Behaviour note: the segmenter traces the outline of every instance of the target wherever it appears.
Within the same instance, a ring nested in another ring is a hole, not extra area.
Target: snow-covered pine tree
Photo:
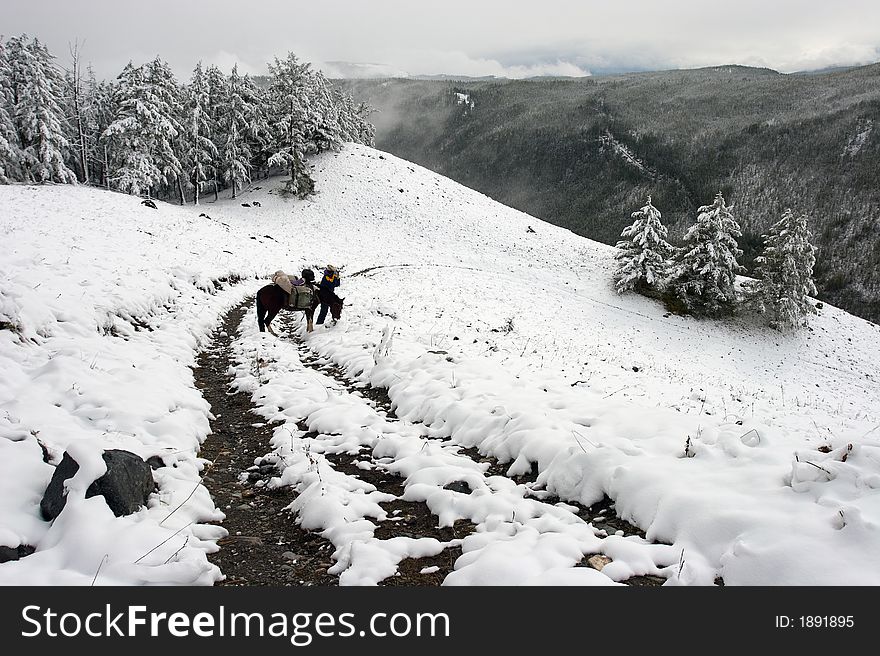
[[[241,94],[244,101],[248,119],[248,123],[246,137],[251,155],[251,172],[262,170],[268,178],[268,161],[271,154],[270,150],[272,140],[269,122],[266,92],[253,82],[247,74],[241,77]]]
[[[24,179],[24,173],[22,169],[22,161],[23,157],[16,128],[13,121],[14,109],[14,96],[12,88],[12,72],[7,55],[7,49],[4,43],[0,38],[0,183],[5,184],[13,180],[20,181]]]
[[[666,227],[662,224],[660,211],[653,205],[649,196],[646,205],[631,214],[634,222],[623,230],[621,235],[624,239],[618,242],[615,257],[618,263],[614,276],[615,285],[618,293],[634,290],[642,294],[658,291],[669,272],[669,260],[675,250],[666,240],[668,232]]]
[[[53,61],[54,57],[49,52],[36,38],[28,42],[26,34],[16,39],[11,39],[9,53],[13,91],[13,120],[18,135],[27,181],[76,183],[76,176],[65,162],[70,144],[65,136],[66,120],[60,104],[62,98],[63,78]]]
[[[274,64],[270,63],[269,68],[272,78],[269,91],[272,114],[270,116],[273,140],[269,165],[281,167],[289,172],[290,180],[286,181],[287,192],[304,198],[314,190],[314,182],[309,175],[306,166],[307,143],[306,130],[306,123],[310,110],[310,99],[308,93],[310,70],[310,64],[299,62],[293,53],[289,53],[285,60],[275,59]]]
[[[333,101],[336,106],[340,128],[340,139],[344,142],[350,142],[359,143],[370,146],[374,146],[374,138],[375,128],[368,120],[369,116],[378,110],[363,102],[356,105],[350,94],[334,88],[333,93]]]
[[[217,127],[213,136],[213,141],[218,154],[212,163],[213,177],[212,181],[215,202],[218,198],[218,194],[222,167],[221,150],[225,142],[224,135],[222,135],[219,128],[222,109],[228,95],[226,78],[217,66],[209,65],[205,70],[205,82],[207,94],[207,111],[210,121]]]
[[[181,121],[183,114],[182,92],[169,65],[157,56],[154,60],[145,65],[145,77],[147,93],[146,99],[155,109],[157,113],[156,119],[151,125],[153,131],[151,138],[153,143],[152,156],[163,176],[163,183],[169,187],[176,185],[181,205],[185,204],[185,196],[182,183],[183,167],[179,159],[183,149],[182,138],[184,130]]]
[[[306,140],[309,145],[309,151],[318,153],[331,150],[338,150],[343,142],[340,123],[339,108],[335,102],[327,79],[318,71],[310,71],[308,78],[308,88],[307,92],[310,100],[304,130]]]
[[[114,90],[115,118],[101,136],[109,142],[111,172],[109,176],[112,186],[122,191],[135,195],[148,194],[164,179],[151,154],[151,124],[159,118],[156,108],[149,106],[146,101],[144,69],[129,62],[118,77]]]
[[[685,244],[677,253],[672,277],[667,286],[668,293],[690,313],[715,316],[732,311],[737,301],[735,282],[736,274],[745,270],[736,261],[742,253],[737,244],[736,238],[741,236],[740,228],[719,191],[712,205],[699,207],[697,222],[687,230],[684,239]]]
[[[104,136],[111,139],[112,147],[111,158],[113,169],[111,180],[118,189],[135,195],[150,194],[161,185],[169,186],[177,184],[182,200],[183,194],[179,177],[182,170],[175,144],[182,130],[178,120],[180,109],[177,85],[167,64],[157,57],[153,62],[135,68],[130,62],[120,75],[116,87],[116,117],[104,132]]]
[[[336,105],[339,124],[340,137],[343,142],[358,142],[358,128],[356,124],[355,108],[353,99],[349,94],[338,89],[334,88],[332,91],[334,104]]]
[[[209,89],[200,61],[194,70],[191,82],[187,90],[185,133],[184,141],[186,148],[184,159],[187,176],[194,189],[194,204],[198,205],[204,182],[215,179],[214,164],[218,156],[218,151],[213,140],[216,130],[216,125],[209,112]]]
[[[375,146],[375,126],[369,120],[369,116],[378,110],[364,102],[358,104],[355,112],[357,132],[357,142],[371,147]]]
[[[755,281],[748,285],[751,298],[760,310],[769,314],[771,326],[785,330],[793,328],[802,323],[807,314],[816,312],[815,307],[808,301],[808,296],[817,293],[812,277],[816,250],[812,243],[812,235],[808,227],[806,215],[795,215],[791,209],[786,209],[780,221],[773,225],[764,237],[764,248],[761,256],[756,258]]]
[[[88,73],[86,127],[89,166],[91,171],[90,179],[109,190],[110,186],[110,140],[102,135],[113,121],[116,113],[116,108],[114,103],[115,91],[112,83],[105,81],[98,82],[93,70],[89,67]]]
[[[235,64],[226,86],[226,96],[222,105],[218,130],[221,136],[220,163],[222,176],[226,183],[232,186],[232,198],[236,198],[237,190],[250,180],[250,169],[251,155],[248,139],[249,126],[248,121],[252,111],[248,105],[242,87],[242,79]]]

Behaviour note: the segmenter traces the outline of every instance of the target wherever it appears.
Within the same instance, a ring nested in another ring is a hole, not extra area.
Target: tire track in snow
[[[432,537],[445,545],[440,553],[416,558],[408,556],[397,562],[397,572],[379,581],[378,586],[439,586],[462,552],[459,542],[477,528],[473,523],[462,519],[456,520],[452,526],[438,526],[427,504],[421,501],[408,501],[401,498],[406,491],[401,478],[390,473],[373,458],[368,447],[362,447],[357,453],[325,451],[320,453],[334,471],[371,485],[378,491],[395,498],[378,504],[388,513],[385,519],[376,518],[377,526],[373,532],[373,538],[381,542],[401,538],[416,540]],[[293,337],[292,342],[298,351],[300,361],[303,365],[330,378],[340,386],[337,391],[358,397],[385,417],[391,425],[399,421],[392,409],[385,390],[368,386],[357,386],[346,378],[341,370],[313,353],[299,337]],[[304,440],[320,440],[320,432],[309,430],[308,425],[301,421],[298,425]],[[293,319],[289,313],[278,317],[286,334],[293,334]]]
[[[357,454],[323,454],[335,470],[371,483],[378,490],[399,497],[393,502],[380,504],[391,512],[390,521],[382,521],[372,536],[380,541],[402,536],[413,538],[434,537],[442,541],[458,541],[473,530],[473,523],[457,519],[453,526],[440,528],[437,524],[437,517],[424,502],[413,502],[400,499],[406,493],[402,478],[388,471],[386,464],[374,458],[369,447],[362,447]],[[614,502],[606,496],[602,501],[587,507],[574,503],[560,501],[557,497],[533,487],[538,474],[535,470],[522,476],[508,474],[506,466],[494,458],[482,454],[475,448],[456,445],[448,438],[426,438],[433,442],[444,442],[446,448],[482,467],[484,479],[495,476],[503,477],[524,488],[523,496],[533,498],[536,504],[546,506],[546,512],[552,513],[561,507],[573,513],[582,521],[595,527],[599,536],[637,537],[645,540],[645,532],[614,514]],[[292,340],[298,351],[300,363],[333,379],[344,392],[361,397],[392,423],[399,421],[394,412],[392,402],[385,389],[352,382],[338,366],[310,350],[301,338],[295,336]],[[440,583],[454,565],[453,554],[461,554],[461,548],[456,545],[445,549],[440,555],[419,559],[408,558],[398,563],[398,574],[382,581],[380,585],[412,580],[413,573],[425,567],[433,569],[431,583]],[[631,577],[622,583],[637,586],[658,586],[666,582],[663,577],[648,575]],[[605,563],[591,559],[592,554],[586,554],[575,567],[602,567]],[[466,484],[462,487],[449,484],[443,487],[461,494],[472,494]],[[290,335],[294,333],[289,317],[281,320]],[[316,439],[320,437],[314,430],[303,435]],[[431,516],[435,521],[425,521]]]
[[[295,526],[285,508],[291,503],[291,491],[287,488],[269,489],[265,484],[267,478],[277,474],[277,462],[271,458],[258,458],[267,451],[273,428],[251,412],[254,408],[247,393],[230,393],[231,342],[254,298],[250,297],[225,315],[210,344],[199,356],[194,371],[196,385],[210,404],[213,417],[211,423],[212,433],[202,446],[199,456],[209,461],[203,473],[203,481],[215,503],[227,515],[222,524],[229,532],[229,536],[218,541],[219,551],[208,557],[227,577],[217,585],[235,586],[336,585],[339,580],[326,572],[331,565],[332,545],[321,537]]]

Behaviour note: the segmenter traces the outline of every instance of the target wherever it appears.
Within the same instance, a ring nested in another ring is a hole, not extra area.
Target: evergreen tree
[[[661,221],[661,214],[648,197],[647,204],[639,210],[632,213],[633,223],[622,231],[621,237],[626,238],[617,243],[618,250],[615,255],[618,265],[614,277],[617,293],[633,290],[643,293],[658,289],[668,275],[669,259],[675,250],[666,240],[668,231]]]
[[[247,126],[246,137],[251,155],[250,167],[252,172],[262,170],[268,178],[268,161],[271,155],[271,131],[269,126],[267,98],[265,92],[252,81],[247,74],[241,77],[241,92],[247,117]]]
[[[237,64],[233,68],[226,87],[227,92],[222,107],[219,129],[223,143],[220,148],[220,162],[222,175],[226,183],[232,186],[232,198],[236,198],[237,190],[250,180],[250,171],[251,153],[247,138],[249,131],[248,119],[252,111],[247,102],[247,92],[243,89],[242,78],[238,75]]]
[[[787,209],[780,220],[770,228],[768,234],[763,236],[765,245],[761,256],[756,259],[755,281],[748,285],[750,296],[760,310],[769,314],[772,326],[785,330],[796,327],[808,313],[816,312],[815,308],[808,300],[808,295],[817,294],[812,276],[816,250],[812,243],[812,235],[808,227],[806,215],[794,215],[791,209]]]
[[[320,72],[311,71],[307,78],[307,91],[309,98],[308,110],[305,120],[304,133],[309,151],[318,153],[331,150],[337,150],[341,147],[342,141],[339,108],[335,102],[326,79]]]
[[[184,131],[181,121],[183,114],[183,107],[180,88],[169,65],[157,56],[154,60],[145,65],[146,99],[157,111],[157,120],[149,126],[153,129],[151,136],[152,146],[151,153],[157,166],[162,173],[162,182],[168,186],[177,185],[181,205],[186,203],[181,179],[183,168],[179,156],[183,149],[182,138]]]
[[[104,136],[105,131],[112,123],[116,114],[115,98],[116,94],[112,83],[104,81],[98,82],[92,69],[88,70],[86,128],[89,166],[91,171],[90,179],[109,190],[110,186],[110,153],[111,143],[109,138]]]
[[[227,81],[220,69],[214,65],[209,65],[205,71],[205,81],[207,97],[207,111],[208,117],[212,124],[217,127],[212,139],[217,153],[212,163],[213,176],[212,180],[215,202],[218,198],[218,193],[222,168],[221,151],[224,141],[220,131],[221,113],[228,94],[227,89]]]
[[[339,126],[339,134],[341,142],[350,142],[359,143],[370,146],[374,146],[374,126],[368,121],[368,117],[377,110],[365,103],[355,104],[350,94],[334,89],[333,94],[333,102],[337,110]]]
[[[206,78],[200,61],[195,69],[188,89],[186,111],[185,135],[186,151],[184,158],[188,178],[194,189],[194,204],[198,205],[204,182],[215,179],[214,164],[218,156],[218,151],[213,140],[216,130],[216,126],[209,112],[209,91]]]
[[[356,111],[353,100],[350,95],[337,89],[332,89],[333,101],[337,108],[340,138],[343,142],[357,142],[358,129],[356,122]]]
[[[70,143],[65,136],[66,122],[60,103],[62,98],[63,78],[53,62],[54,58],[36,38],[28,42],[25,35],[9,42],[14,45],[9,52],[13,98],[13,120],[18,137],[26,179],[31,181],[72,183],[76,182],[76,177],[65,162]]]
[[[0,39],[0,183],[6,184],[11,180],[24,180],[24,173],[22,167],[23,154],[22,154],[16,128],[12,118],[14,114],[14,95],[12,89],[12,72],[4,43]]]
[[[116,117],[102,135],[111,140],[112,181],[118,189],[135,195],[150,194],[156,187],[177,183],[182,197],[179,178],[182,168],[176,152],[175,141],[182,131],[178,118],[180,108],[176,84],[168,66],[158,58],[142,67],[134,67],[130,62],[120,75],[116,87]]]
[[[116,116],[101,136],[110,143],[110,183],[117,189],[134,195],[149,194],[163,179],[162,173],[151,156],[151,142],[148,127],[159,119],[156,109],[146,103],[145,78],[143,68],[128,63],[118,77],[113,102],[116,107]]]
[[[278,166],[286,170],[290,176],[290,180],[286,181],[287,191],[300,197],[305,197],[314,190],[314,182],[309,175],[306,166],[307,143],[306,134],[306,121],[310,114],[310,99],[308,93],[310,67],[309,63],[300,63],[292,52],[283,60],[275,59],[274,64],[268,64],[272,78],[270,89],[270,99],[272,110],[270,121],[273,137],[272,154],[269,160],[269,166]]]
[[[735,278],[737,273],[745,270],[736,261],[742,253],[737,244],[736,238],[741,236],[740,228],[719,191],[712,205],[700,207],[696,223],[689,228],[684,238],[685,246],[677,253],[675,270],[667,289],[672,297],[683,304],[685,310],[698,314],[717,315],[733,310],[736,302]]]
[[[355,111],[356,139],[353,141],[372,147],[375,145],[375,126],[368,120],[370,115],[378,110],[364,102],[360,102]]]

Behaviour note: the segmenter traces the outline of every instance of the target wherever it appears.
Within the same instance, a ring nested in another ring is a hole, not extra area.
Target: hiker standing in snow
[[[337,268],[329,263],[323,273],[323,276],[318,286],[318,295],[320,303],[320,311],[316,323],[323,324],[328,311],[332,304],[342,304],[341,300],[335,293],[334,289],[340,285],[340,278]]]

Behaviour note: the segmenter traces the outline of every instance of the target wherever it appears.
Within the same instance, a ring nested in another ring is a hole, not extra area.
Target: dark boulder
[[[449,490],[460,493],[465,494],[471,494],[472,491],[470,487],[467,482],[461,481],[456,481],[446,484],[443,489]]]
[[[19,545],[18,547],[0,546],[0,563],[18,560],[35,552],[35,547],[28,545]]]
[[[54,520],[62,511],[66,502],[66,496],[64,488],[64,482],[73,476],[80,467],[66,451],[61,461],[57,466],[41,501],[40,507],[42,516],[47,521]]]
[[[150,465],[134,453],[123,450],[107,450],[102,455],[107,467],[107,472],[88,486],[85,497],[104,496],[107,504],[117,517],[131,514],[146,504],[148,498],[155,488]],[[54,520],[62,511],[67,501],[63,483],[78,471],[79,466],[66,451],[51,479],[40,505],[42,517],[48,521]]]

